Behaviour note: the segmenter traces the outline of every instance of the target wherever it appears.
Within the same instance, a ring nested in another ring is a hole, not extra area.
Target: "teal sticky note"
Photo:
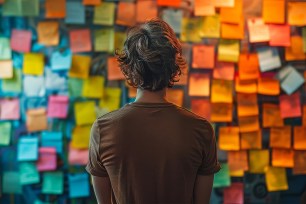
[[[53,147],[55,148],[57,153],[62,153],[63,147],[63,133],[61,132],[53,132],[43,131],[41,135],[41,146],[44,147]]]
[[[20,137],[18,143],[18,151],[17,153],[18,157],[18,161],[34,161],[38,159],[38,138],[36,137]]]
[[[12,126],[10,122],[3,122],[1,123],[0,124],[0,145],[8,146],[10,142]]]
[[[20,69],[13,69],[13,78],[9,79],[3,79],[2,82],[2,91],[5,93],[20,93],[22,90],[22,74]]]
[[[47,172],[43,173],[43,180],[42,189],[42,193],[47,194],[62,194],[63,192],[63,173],[58,171],[56,172]]]
[[[39,183],[40,181],[39,172],[37,171],[36,164],[32,162],[22,162],[19,164],[20,180],[21,185],[34,184]]]
[[[9,38],[1,37],[0,38],[0,60],[8,60],[12,58],[12,54],[10,46],[10,40]]]
[[[20,183],[20,181],[19,172],[11,171],[7,171],[3,173],[3,180],[2,185],[3,193],[10,193],[21,194],[22,192],[22,187]]]
[[[230,175],[229,172],[229,168],[228,164],[224,163],[225,164],[221,164],[221,170],[215,174],[214,179],[213,187],[215,188],[218,187],[226,187],[231,185]]]
[[[73,78],[69,78],[68,80],[68,84],[69,96],[72,97],[81,97],[82,95],[83,80],[81,79]]]
[[[90,195],[89,180],[88,173],[79,173],[75,174],[70,174],[68,175],[69,185],[69,196],[70,198],[87,197]],[[79,187],[82,186],[81,188]]]
[[[81,3],[83,2],[66,2],[66,15],[65,22],[68,24],[84,24],[85,22],[85,6]]]

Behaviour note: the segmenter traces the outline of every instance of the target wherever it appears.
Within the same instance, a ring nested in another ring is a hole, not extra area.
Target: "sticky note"
[[[91,41],[91,37],[90,30],[88,29],[76,29],[78,30],[74,30],[70,31],[70,46],[71,50],[73,53],[84,52],[90,52],[92,48]]]
[[[262,42],[266,42],[270,40],[269,26],[265,24],[262,18],[249,18],[247,22],[248,27],[249,31],[249,41],[252,43]]]
[[[22,187],[20,181],[19,172],[15,171],[4,171],[3,173],[2,188],[2,192],[5,193],[18,194],[22,194]]]
[[[244,21],[240,21],[240,23],[238,24],[226,23],[222,23],[221,26],[221,37],[224,39],[243,39],[244,37]]]
[[[11,48],[13,51],[20,52],[30,52],[31,48],[31,46],[32,32],[27,30],[21,30],[13,29],[11,35],[11,43],[10,41]]]
[[[44,147],[51,147],[55,148],[57,153],[62,153],[63,147],[63,134],[62,132],[48,131],[43,131],[41,134],[41,146]]]
[[[104,92],[104,82],[105,80],[103,76],[90,76],[90,77],[86,79],[83,81],[82,96],[89,98],[100,98],[103,96]]]
[[[192,73],[189,77],[189,87],[188,94],[191,96],[209,96],[210,94],[210,76],[209,74]]]
[[[115,57],[108,57],[107,62],[107,74],[108,80],[124,80],[125,78],[125,77],[122,72],[120,68],[119,67],[119,63]]]
[[[0,37],[0,60],[10,60],[12,57],[10,45],[10,41],[9,38],[4,37]]]
[[[255,80],[240,80],[237,76],[235,79],[235,88],[236,92],[245,93],[257,93],[257,84]]]
[[[271,78],[267,78],[263,77],[265,78],[259,78],[258,81],[258,93],[264,95],[279,95],[280,93],[280,85],[278,80]]]
[[[69,197],[72,198],[86,197],[90,196],[89,179],[89,177],[87,173],[78,173],[76,174],[70,174],[68,175],[69,189]],[[82,186],[82,188],[79,187]]]
[[[223,194],[224,200],[224,204],[233,204],[231,203],[239,204],[243,204],[244,202],[244,189],[243,185],[245,184],[238,182],[234,183],[232,183],[231,186],[225,188]]]
[[[45,78],[46,76],[45,83],[45,88],[49,91],[47,92],[52,91],[60,93],[64,92],[65,94],[67,90],[67,77],[61,73],[53,72],[52,73],[51,69],[46,69],[46,71]]]
[[[78,55],[73,55],[72,58],[72,65],[70,70],[69,71],[69,76],[75,78],[79,78],[84,79],[88,78],[89,74],[89,71],[91,63],[91,58],[90,56]]]
[[[105,52],[112,53],[114,50],[114,29],[112,28],[102,28],[104,29],[95,30],[94,35],[95,36],[94,47],[95,51]]]
[[[0,143],[1,146],[8,146],[10,143],[11,138],[12,124],[9,122],[1,122],[0,125],[0,130],[1,134]]]
[[[270,166],[266,168],[265,172],[266,182],[268,190],[269,191],[275,191],[288,190],[288,184],[287,180],[286,169],[284,168],[276,167],[272,167]]]
[[[212,107],[211,114],[211,121],[214,122],[231,122],[233,118],[232,111],[233,113],[233,108],[231,103],[212,103],[211,106]]]
[[[115,50],[120,49],[118,50],[123,50],[124,44],[126,40],[126,33],[124,32],[115,32],[114,37],[114,48]]]
[[[284,118],[300,117],[302,115],[301,111],[301,107],[300,94],[298,91],[297,93],[290,95],[283,95],[279,96],[280,103],[281,117]]]
[[[157,0],[157,5],[160,6],[164,6],[175,7],[179,7],[181,4],[182,0]]]
[[[217,172],[214,176],[213,188],[224,187],[230,186],[231,184],[231,182],[229,172],[229,168],[228,164],[224,163],[222,165],[221,163],[221,168],[219,172]]]
[[[115,7],[115,3],[111,2],[102,2],[102,3],[94,7],[94,16],[93,23],[96,24],[102,25],[106,25],[110,26],[114,24]]]
[[[212,80],[211,91],[211,102],[214,103],[232,103],[233,101],[233,81],[228,80],[214,79]]]
[[[12,60],[1,60],[0,63],[0,79],[9,79],[13,78],[13,64]]]
[[[69,97],[78,97],[82,96],[83,85],[83,81],[82,79],[74,78],[69,78],[68,81],[68,85]]]
[[[238,150],[240,149],[240,145],[239,128],[237,127],[229,127],[223,126],[219,128],[219,140],[218,138],[219,148],[222,150],[228,150],[226,151],[233,150]]]
[[[5,93],[9,92],[14,93],[20,93],[22,89],[22,77],[21,70],[19,69],[13,69],[13,78],[5,79],[2,80],[2,91]]]
[[[239,78],[242,80],[246,80],[257,79],[259,76],[259,62],[258,57],[256,53],[250,53],[246,54],[242,53],[239,57],[239,61],[238,65],[239,71]]]
[[[238,62],[240,51],[239,45],[239,41],[237,40],[220,39],[218,49],[218,59],[219,61],[230,62]]]
[[[39,157],[36,163],[38,172],[39,171],[51,171],[56,169],[57,164],[56,149],[52,147],[40,147],[39,150]]]
[[[262,48],[257,48],[257,50],[259,61],[260,68],[261,72],[269,71],[277,68],[281,67],[281,63],[279,55],[277,48],[271,47],[260,47]]]
[[[46,14],[46,18],[65,18],[66,14],[66,1],[64,0],[46,0],[45,2]]]
[[[34,161],[38,159],[38,138],[36,137],[22,137],[18,139],[17,153],[17,157],[18,161]]]
[[[19,165],[20,181],[21,185],[26,185],[39,183],[40,182],[40,178],[39,173],[37,170],[36,164],[33,162],[21,162]]]
[[[96,117],[95,110],[95,102],[93,101],[86,101],[84,102],[76,102],[74,105],[75,116],[76,124],[79,125],[87,125],[91,124],[95,121]]]
[[[295,150],[306,150],[306,127],[304,126],[295,126],[294,129],[294,135],[293,146]]]
[[[49,96],[48,104],[47,115],[50,118],[59,118],[63,119],[67,117],[69,100],[68,96],[60,95],[52,95],[54,96]]]
[[[213,2],[209,0],[195,0],[194,3],[194,15],[197,16],[208,16],[215,15],[215,7],[214,2]]]
[[[74,148],[83,149],[88,148],[89,144],[90,133],[91,129],[91,125],[86,125],[88,126],[75,126],[75,129],[74,127],[72,135],[71,146]]]
[[[184,90],[180,89],[175,89],[167,88],[166,93],[166,100],[169,102],[181,107],[183,106]]]
[[[197,43],[201,42],[203,23],[203,18],[197,17],[199,18],[189,18],[183,17],[182,22],[182,28],[181,32],[180,39],[182,42],[192,42]]]
[[[263,126],[264,128],[273,127],[280,127],[284,126],[284,122],[282,118],[281,119],[280,108],[278,104],[264,103],[263,105],[263,109],[262,118]]]
[[[224,22],[234,24],[238,24],[242,22],[243,16],[242,10],[243,8],[243,1],[241,0],[235,0],[234,2],[234,6],[232,7],[221,7],[220,10],[220,14],[221,22]]]
[[[72,54],[70,50],[71,49],[65,49],[57,51],[56,51],[52,53],[50,61],[51,65],[51,69],[55,71],[65,70],[69,70],[71,66],[72,60]]]
[[[83,2],[81,2],[85,5],[88,5],[93,6],[100,5],[101,4],[101,0],[83,0]]]
[[[18,98],[15,98],[11,99],[4,99],[0,100],[0,119],[3,120],[19,120],[20,118],[20,107],[19,100]]]
[[[59,41],[59,23],[56,21],[42,21],[44,22],[39,22],[37,26],[38,38],[38,43],[47,46],[54,46],[58,45]]]
[[[205,99],[191,99],[191,108],[192,112],[193,112],[198,115],[209,120],[211,119],[211,104],[209,100]]]
[[[84,24],[85,22],[85,8],[81,2],[66,2],[66,12],[65,23],[70,24]]]
[[[37,108],[35,109],[28,109],[26,113],[27,118],[26,123],[28,133],[29,132],[33,132],[37,131],[46,130],[48,126],[47,122],[47,118],[46,111],[44,108]]]
[[[290,26],[288,25],[280,25],[272,24],[270,25],[269,26],[270,38],[269,45],[272,46],[283,46],[287,47],[290,46],[291,42],[290,35]]]
[[[290,95],[291,94],[304,84],[305,80],[303,76],[293,67],[289,65],[280,70],[278,74],[278,77],[281,82],[281,87],[286,93]]]
[[[164,9],[162,15],[162,19],[169,24],[176,34],[177,33],[181,33],[181,24],[183,16],[183,12],[182,10],[170,9]]]
[[[295,151],[294,154],[294,162],[293,173],[294,175],[305,174],[306,172],[306,151]]]
[[[249,132],[245,132],[240,134],[241,148],[242,149],[261,149],[262,147],[262,133],[260,129],[259,131]]]
[[[294,151],[290,149],[272,149],[272,166],[277,167],[285,167],[292,168],[294,165]]]
[[[100,101],[99,104],[100,107],[103,108],[107,109],[109,112],[120,108],[121,94],[121,89],[116,87],[105,87],[103,96]]]
[[[211,69],[214,67],[215,57],[214,55],[215,47],[210,45],[194,45],[192,50],[193,55],[192,66],[194,68],[207,68]]]
[[[245,117],[240,117],[238,118],[239,124],[240,132],[247,132],[258,131],[259,129],[259,121],[258,116],[243,116]]]
[[[293,26],[305,26],[306,24],[306,12],[305,14],[306,6],[306,2],[288,2],[287,9],[288,7],[288,12],[287,19],[288,23]]]
[[[233,63],[219,62],[217,62],[213,70],[213,78],[215,79],[232,80],[234,79],[234,76],[235,68]]]
[[[23,72],[24,74],[35,75],[42,75],[44,71],[44,55],[40,53],[25,53],[24,56],[23,68]]]
[[[230,171],[247,171],[248,169],[248,155],[246,150],[242,150],[238,151],[228,151],[228,163]]]
[[[198,23],[200,27],[201,24],[202,26],[202,28],[200,34],[201,37],[210,38],[219,38],[220,36],[220,32],[221,26],[220,21],[220,17],[217,13],[216,15],[210,16],[204,16],[202,19],[202,25],[201,23],[201,22]]]
[[[239,117],[243,116],[247,116],[258,115],[259,113],[258,103],[257,98],[257,94],[252,93],[254,94],[237,93],[237,112]]]
[[[273,23],[280,24],[284,23],[285,17],[285,1],[283,0],[263,0],[263,18],[266,24],[267,23]]]
[[[290,46],[285,48],[285,57],[286,61],[304,60],[306,59],[306,54],[304,52],[303,44],[303,40],[301,36],[295,35],[296,36],[291,36],[291,44]]]
[[[266,150],[250,150],[249,153],[249,169],[250,173],[264,173],[267,166],[269,166],[269,160],[270,162],[269,155],[269,150],[265,149]],[[258,159],[259,158],[261,159]]]
[[[235,0],[215,0],[215,6],[218,7],[234,7],[235,3]]]
[[[156,1],[137,1],[136,6],[136,21],[140,23],[144,22],[153,18],[156,18],[158,14],[158,10],[157,3]]]
[[[270,147],[277,148],[291,148],[291,126],[285,126],[283,127],[272,127],[270,130]]]
[[[16,0],[6,0],[3,5],[3,15],[6,16],[31,16],[31,17],[40,15],[39,14],[39,0],[22,0],[24,1]]]
[[[81,149],[73,148],[70,144],[69,146],[68,157],[68,161],[70,165],[86,165],[88,162],[88,153],[89,155],[88,149]]]
[[[136,21],[136,7],[135,3],[129,2],[122,2],[120,1],[117,6],[116,24],[126,26],[131,26],[135,25]]]
[[[63,193],[64,179],[64,177],[63,172],[57,171],[53,171],[55,172],[47,172],[43,173],[42,194],[55,194],[59,195]]]

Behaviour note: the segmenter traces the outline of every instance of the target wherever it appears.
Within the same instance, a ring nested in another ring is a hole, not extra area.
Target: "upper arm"
[[[197,175],[197,176],[194,189],[194,204],[209,204],[212,188],[214,176],[214,174],[209,174],[211,175]]]
[[[102,177],[92,176],[92,182],[94,189],[95,194],[97,199],[97,203],[100,204],[111,204],[111,185],[109,177]]]

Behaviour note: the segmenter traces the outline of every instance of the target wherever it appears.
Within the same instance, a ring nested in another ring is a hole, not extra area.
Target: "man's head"
[[[167,87],[171,87],[179,80],[178,78],[181,74],[181,70],[186,67],[186,62],[182,56],[182,49],[180,43],[171,27],[165,22],[159,19],[153,19],[142,24],[131,27],[128,31],[126,40],[124,44],[124,49],[120,52],[116,51],[116,56],[119,62],[121,69],[127,80],[128,84],[134,87],[152,91],[157,91]]]

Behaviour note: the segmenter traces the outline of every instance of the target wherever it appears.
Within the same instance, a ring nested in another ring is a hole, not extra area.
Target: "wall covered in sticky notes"
[[[154,17],[160,17],[170,24],[182,43],[183,53],[188,63],[188,67],[174,87],[167,90],[168,101],[184,107],[214,123],[222,169],[215,175],[211,203],[300,203],[302,195],[306,188],[306,2],[302,0],[196,0],[192,1],[174,0],[0,0],[0,133],[1,177],[0,197],[1,203],[35,204],[44,203],[96,203],[89,177],[84,168],[88,158],[88,142],[91,125],[97,117],[118,109],[135,98],[137,90],[128,86],[114,56],[114,49],[122,49],[128,27]]]

